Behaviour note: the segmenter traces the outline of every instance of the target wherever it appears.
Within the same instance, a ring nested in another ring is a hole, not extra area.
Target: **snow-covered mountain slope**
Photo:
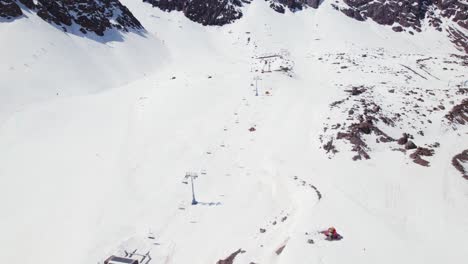
[[[1,45],[0,56],[2,60],[0,66],[0,85],[2,92],[0,99],[0,124],[4,120],[6,113],[16,111],[24,105],[38,101],[72,95],[80,95],[92,93],[118,86],[140,78],[151,72],[164,63],[167,57],[165,48],[160,39],[151,34],[140,32],[129,32],[125,33],[114,30],[107,30],[105,36],[101,37],[92,32],[84,34],[79,30],[79,26],[75,25],[67,28],[68,34],[46,22],[33,12],[25,10],[26,15],[13,21],[3,21],[0,25],[0,39]]]
[[[142,31],[143,29],[140,23],[132,14],[128,9],[117,0],[100,1],[92,0],[65,1],[43,0],[39,0],[35,1],[31,0],[3,0],[0,3],[0,16],[8,21],[26,16],[28,15],[24,13],[35,13],[44,20],[65,31],[65,32],[78,33],[76,29],[78,29],[81,35],[87,36],[88,32],[92,32],[100,36],[104,36],[107,31],[111,30],[118,34],[118,31]]]
[[[298,12],[276,13],[267,1],[255,1],[242,7],[243,18],[222,27],[205,27],[186,18],[182,12],[166,12],[139,1],[123,0],[125,4],[146,30],[146,34],[122,33],[121,41],[105,41],[63,32],[33,14],[0,25],[1,50],[0,119],[0,259],[7,263],[100,263],[111,254],[122,254],[126,251],[150,252],[152,263],[216,263],[236,252],[233,263],[463,263],[468,257],[465,246],[468,241],[468,182],[460,175],[459,166],[467,171],[462,155],[468,147],[465,107],[467,58],[435,29],[429,27],[414,35],[398,33],[370,21],[360,22],[339,13],[328,3]],[[317,232],[334,225],[343,237],[340,241],[327,241]],[[406,148],[398,142],[404,132],[416,146],[434,151],[433,156],[424,156],[425,150]],[[195,183],[197,205],[191,206],[191,185],[184,177],[187,172],[199,173]],[[413,162],[417,156],[430,163],[426,166]],[[366,144],[356,151],[355,137]],[[459,163],[458,169],[451,164],[454,157]],[[361,160],[352,160],[358,154],[362,154]],[[334,148],[325,145],[332,139]]]

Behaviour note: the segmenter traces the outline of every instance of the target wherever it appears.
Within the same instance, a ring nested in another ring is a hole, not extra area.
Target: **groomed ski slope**
[[[414,36],[399,34],[370,22],[362,23],[350,19],[325,4],[320,9],[280,15],[271,10],[264,1],[255,1],[245,9],[243,19],[224,27],[204,27],[189,21],[179,13],[165,13],[137,1],[123,1],[149,31],[145,37],[129,33],[123,42],[101,42],[62,33],[33,16],[0,26],[1,48],[0,143],[0,258],[5,263],[67,263],[74,264],[97,263],[123,249],[151,250],[152,263],[215,263],[241,248],[246,251],[236,257],[234,263],[370,263],[464,263],[468,258],[468,184],[449,163],[453,155],[468,147],[465,128],[455,131],[438,126],[429,132],[442,143],[428,168],[414,164],[408,156],[375,146],[371,160],[353,161],[350,154],[343,150],[330,160],[324,151],[319,137],[330,114],[329,104],[343,96],[343,88],[337,85],[375,85],[384,80],[399,85],[407,85],[401,77],[349,71],[337,74],[333,65],[316,60],[328,54],[344,53],[354,55],[383,53],[383,59],[368,62],[368,66],[400,67],[389,58],[402,55],[400,63],[411,64],[411,54],[443,57],[457,52],[448,41],[429,29]],[[292,78],[281,72],[261,73],[262,66],[255,57],[280,53],[294,63]],[[436,72],[440,80],[415,79],[411,85],[437,89],[449,86],[453,76],[441,70]],[[190,185],[182,183],[185,172],[198,172],[195,184],[198,205],[191,206]],[[343,241],[325,242],[317,232],[332,225],[344,236]],[[259,96],[255,96],[254,76],[259,76]],[[51,45],[43,56],[36,55],[45,45]],[[274,251],[285,245],[283,252],[278,256]]]

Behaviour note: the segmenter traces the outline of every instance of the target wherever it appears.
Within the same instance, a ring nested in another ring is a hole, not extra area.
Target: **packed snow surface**
[[[244,18],[224,27],[206,27],[193,23],[179,13],[165,13],[138,1],[123,1],[148,31],[144,36],[128,32],[122,41],[99,41],[61,32],[33,15],[0,25],[0,258],[3,263],[68,263],[73,264],[100,263],[110,255],[136,250],[142,254],[150,251],[151,263],[215,263],[241,248],[233,263],[465,263],[468,258],[468,183],[450,163],[452,157],[468,147],[466,125],[454,130],[443,123],[443,112],[435,116],[425,131],[429,142],[440,142],[428,168],[415,164],[409,156],[370,141],[371,159],[353,161],[349,146],[344,146],[332,157],[326,154],[320,140],[325,124],[341,117],[330,109],[330,103],[344,98],[347,87],[362,85],[373,88],[380,102],[391,104],[386,111],[400,110],[402,98],[383,92],[391,88],[402,89],[422,88],[446,92],[457,103],[461,100],[455,92],[456,85],[468,79],[466,67],[455,63],[443,71],[443,61],[453,59],[449,54],[457,52],[449,41],[430,28],[418,35],[400,34],[371,22],[354,21],[324,4],[320,9],[282,15],[271,10],[264,1],[255,1],[244,9]],[[333,225],[344,238],[339,241],[326,241],[318,232]],[[191,205],[191,185],[184,177],[188,171],[199,175],[194,181],[197,205]],[[429,57],[439,58],[424,71],[417,68],[416,60]],[[400,130],[387,128],[394,138],[400,136]],[[348,62],[339,62],[338,57],[350,58]],[[435,99],[428,94],[424,102]],[[419,76],[401,65],[414,69]]]

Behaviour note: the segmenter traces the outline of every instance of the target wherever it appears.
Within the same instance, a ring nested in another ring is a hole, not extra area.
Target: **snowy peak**
[[[395,32],[406,32],[412,35],[416,32],[420,32],[429,27],[444,33],[460,51],[468,52],[468,5],[465,1],[454,0],[344,0],[330,3],[335,9],[356,20],[365,21],[369,18],[379,24],[391,26]],[[80,0],[76,1],[40,0],[0,0],[0,16],[3,22],[13,20],[22,16],[24,11],[29,12],[35,12],[44,20],[72,34],[84,35],[91,31],[99,36],[104,36],[106,30],[129,31],[141,31],[143,27],[135,16],[118,0]],[[178,11],[183,13],[190,20],[206,26],[220,26],[229,24],[243,17],[246,8],[251,4],[253,0],[141,0],[167,12]],[[322,1],[318,0],[261,0],[266,2],[270,8],[279,13],[296,12],[309,8],[318,8]]]
[[[60,27],[65,31],[70,31],[72,26],[76,25],[78,29],[83,35],[92,32],[100,36],[104,36],[106,30],[114,29],[126,32],[133,30],[137,31],[143,29],[140,23],[127,8],[117,0],[102,1],[96,0],[61,1],[49,0],[21,0],[17,1],[9,0],[1,0],[0,7],[4,6],[7,8],[0,8],[0,16],[9,19],[20,17],[23,13],[22,9],[32,11],[44,20],[52,24]]]

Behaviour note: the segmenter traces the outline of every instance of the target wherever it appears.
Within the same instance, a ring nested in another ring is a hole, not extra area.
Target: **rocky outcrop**
[[[269,0],[270,4],[270,7],[274,10],[280,13],[285,13],[287,7],[290,11],[294,12],[302,10],[307,7],[318,8],[320,3],[320,0]]]
[[[154,7],[158,7],[162,10],[170,12],[173,11],[182,11],[186,17],[195,22],[205,25],[217,25],[219,26],[228,24],[242,17],[241,7],[245,4],[251,3],[250,1],[244,0],[190,0],[192,1],[184,0],[142,0],[149,3]]]
[[[417,31],[421,29],[421,21],[427,17],[431,25],[441,30],[442,18],[446,18],[455,22],[463,28],[468,29],[468,4],[454,0],[364,0],[344,0],[346,7],[339,9],[345,14],[358,20],[365,20],[369,18],[382,25],[389,25],[398,24],[406,28],[410,27]]]
[[[186,17],[195,22],[205,25],[215,25],[220,26],[231,23],[236,20],[241,18],[243,15],[241,7],[250,4],[252,0],[143,0],[143,2],[149,3],[154,7],[160,8],[161,10],[169,12],[174,11],[178,11],[183,12]],[[318,8],[321,0],[264,0],[269,2],[271,8],[280,13],[285,13],[286,9],[295,12],[309,7]]]
[[[10,20],[18,17],[22,15],[23,14],[20,7],[19,7],[15,1],[11,0],[0,0],[0,17]]]
[[[390,0],[392,1],[378,0],[377,1],[371,0],[343,0],[348,7],[341,9],[343,13],[360,21],[370,18],[376,22],[383,25],[393,25],[395,22],[403,27],[412,27],[415,31],[420,31],[421,21],[424,18],[428,8],[428,1],[424,0],[408,0],[398,1]]]
[[[344,0],[345,5],[340,7],[334,6],[348,16],[360,21],[364,21],[370,18],[379,24],[391,26],[394,31],[401,32],[407,29],[409,33],[413,34],[412,30],[420,32],[423,21],[427,20],[429,25],[434,26],[438,31],[443,31],[442,25],[444,20],[450,22],[445,28],[452,42],[459,48],[468,53],[468,33],[465,31],[468,30],[468,5],[466,2],[454,0]]]
[[[455,105],[445,116],[445,118],[449,120],[452,125],[463,125],[468,124],[468,98],[463,100],[460,104]]]
[[[468,173],[466,164],[468,163],[468,149],[467,149],[456,155],[452,158],[452,164],[462,175],[465,179],[468,179]]]
[[[468,52],[468,34],[464,34],[461,30],[456,29],[452,27],[449,27],[447,30],[449,38],[451,39],[452,43],[454,43],[460,50],[464,50],[467,54]]]
[[[217,264],[233,264],[234,262],[234,260],[238,254],[240,254],[246,252],[241,249],[239,249],[230,255],[225,259],[217,261]]]
[[[429,15],[432,19],[436,17],[434,10],[439,10],[442,17],[450,19],[458,25],[465,29],[468,29],[468,4],[466,1],[448,0],[433,0],[433,4],[436,8],[429,11]]]
[[[126,7],[117,0],[108,0],[104,1],[98,0],[65,0],[61,1],[55,0],[18,0],[18,2],[11,0],[7,1],[1,0],[0,3],[0,10],[4,10],[1,6],[4,2],[12,3],[8,6],[15,6],[15,13],[9,12],[17,16],[21,15],[21,10],[18,5],[19,2],[25,7],[36,13],[40,17],[44,20],[50,23],[60,27],[65,31],[74,24],[78,25],[80,31],[84,34],[89,32],[93,32],[99,36],[103,36],[106,30],[115,29],[122,31],[139,30],[144,29],[140,23]]]

